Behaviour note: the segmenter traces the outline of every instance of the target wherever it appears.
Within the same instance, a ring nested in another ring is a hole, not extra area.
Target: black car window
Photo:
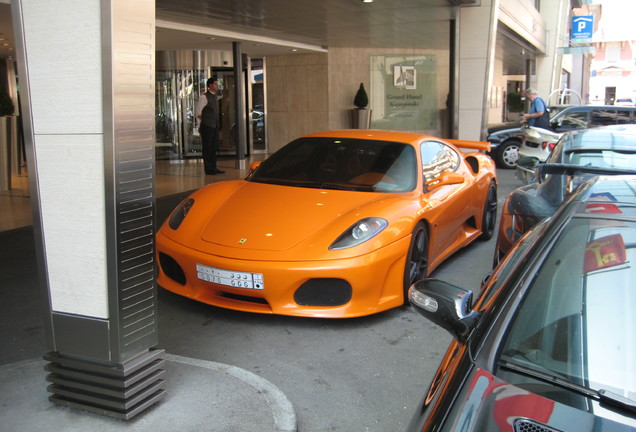
[[[457,170],[460,161],[458,154],[448,146],[436,141],[423,141],[421,147],[422,170],[425,181],[428,181],[438,177],[443,171],[453,171]]]
[[[635,122],[636,120],[633,116],[635,111],[631,110],[618,110],[617,113],[617,123],[620,124],[630,124]]]
[[[565,227],[544,260],[530,284],[505,337],[501,355],[537,370],[544,371],[579,385],[596,389],[606,389],[632,399],[636,398],[636,381],[633,377],[633,362],[636,357],[636,256],[636,224],[633,218],[636,210],[615,205],[609,195],[606,203],[583,204],[582,213],[606,213],[608,218],[575,217]],[[629,218],[621,215],[631,213]]]
[[[247,180],[255,182],[298,187],[361,191],[366,192],[402,192],[414,190],[416,182],[416,163],[415,150],[411,145],[397,142],[356,139],[306,137],[295,140],[282,148],[261,164]]]
[[[616,110],[598,109],[592,110],[591,121],[591,126],[601,126],[614,125],[618,123],[617,112]]]
[[[572,130],[586,128],[588,127],[589,110],[580,109],[582,110],[575,110],[563,111],[561,116],[557,119],[554,120],[557,122],[557,127],[559,131],[568,130]]]

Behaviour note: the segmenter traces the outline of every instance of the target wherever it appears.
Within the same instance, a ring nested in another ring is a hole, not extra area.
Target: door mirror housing
[[[454,172],[444,171],[437,177],[433,179],[426,181],[427,190],[432,190],[441,186],[447,185],[460,184],[464,182],[465,180],[461,174]]]
[[[471,309],[473,292],[436,279],[425,279],[415,283],[410,287],[408,295],[411,304],[415,310],[429,320],[450,332],[455,339],[461,342],[465,342],[479,320],[480,314]]]
[[[251,174],[261,165],[262,161],[255,161],[251,163],[248,175]]]

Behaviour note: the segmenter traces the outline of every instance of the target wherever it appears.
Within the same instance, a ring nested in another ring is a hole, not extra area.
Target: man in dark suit
[[[216,153],[218,148],[219,138],[220,113],[219,100],[222,96],[219,87],[217,78],[209,78],[207,81],[207,90],[204,94],[200,96],[197,106],[197,118],[199,122],[199,131],[201,136],[204,167],[206,175],[221,174],[225,172],[217,168]]]

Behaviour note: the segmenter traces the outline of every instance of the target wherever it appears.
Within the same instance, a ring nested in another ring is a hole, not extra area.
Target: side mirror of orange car
[[[461,184],[465,181],[464,177],[458,173],[445,171],[441,173],[438,177],[430,180],[426,182],[426,186],[429,191],[438,187],[445,185]]]
[[[253,172],[261,165],[262,161],[253,161],[250,166],[249,173],[247,174],[251,174]]]

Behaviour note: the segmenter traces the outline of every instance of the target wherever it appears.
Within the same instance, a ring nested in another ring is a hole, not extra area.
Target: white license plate
[[[220,269],[199,264],[196,265],[197,273],[197,277],[202,280],[213,283],[232,287],[261,290],[264,289],[263,276],[262,274],[255,273],[239,272]]]

